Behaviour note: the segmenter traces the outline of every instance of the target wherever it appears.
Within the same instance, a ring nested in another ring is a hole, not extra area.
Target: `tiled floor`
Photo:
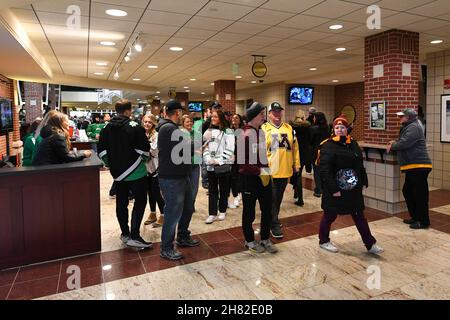
[[[400,214],[395,217],[380,211],[367,208],[365,213],[374,235],[386,251],[378,257],[367,254],[351,218],[347,216],[340,216],[333,225],[332,240],[340,249],[340,253],[332,254],[319,249],[317,243],[318,224],[321,218],[320,199],[313,197],[311,191],[305,190],[305,206],[301,208],[292,204],[292,188],[288,187],[282,207],[281,215],[285,238],[275,241],[281,252],[274,255],[264,254],[258,256],[245,250],[240,222],[241,209],[230,210],[225,221],[206,226],[203,221],[206,217],[207,199],[204,190],[200,190],[191,228],[195,238],[201,240],[201,246],[194,248],[181,248],[185,258],[177,263],[159,258],[159,242],[150,250],[137,251],[123,247],[118,238],[119,232],[114,212],[114,201],[107,198],[110,181],[108,172],[102,172],[102,253],[8,270],[0,272],[0,299],[178,299],[411,299],[449,299],[450,293],[450,191],[437,190],[430,192],[430,217],[433,229],[427,230],[412,230],[400,221],[406,214]],[[369,289],[366,284],[368,279],[367,268],[371,265],[379,266],[381,273],[381,286],[377,289]],[[81,289],[72,290],[73,279],[69,266],[79,266],[81,273]],[[158,242],[161,228],[146,226],[142,229],[145,238]]]

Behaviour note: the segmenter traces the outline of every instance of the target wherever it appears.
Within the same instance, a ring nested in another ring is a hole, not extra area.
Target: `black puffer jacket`
[[[320,127],[317,125],[315,125],[310,127],[310,131],[311,151],[311,160],[312,164],[314,164],[316,160],[317,156],[317,152],[320,144],[322,142],[326,139],[330,137],[330,134],[327,127]]]
[[[311,173],[311,145],[310,128],[311,124],[307,121],[304,121],[300,119],[295,121],[291,125],[295,133],[299,145],[299,149],[301,166],[305,166],[306,171]]]
[[[59,164],[83,160],[85,158],[84,155],[80,156],[76,156],[68,151],[66,140],[64,136],[58,133],[49,125],[43,127],[40,134],[43,140],[41,142],[38,147],[32,164],[37,166],[42,165]]]
[[[322,199],[322,208],[325,213],[336,214],[349,214],[362,212],[365,209],[362,191],[363,186],[368,186],[368,178],[363,163],[363,159],[361,150],[357,142],[352,139],[346,143],[346,137],[341,137],[338,142],[331,138],[320,147],[320,162],[319,167],[323,190]],[[347,176],[346,181],[354,182],[352,190],[345,190],[345,186],[350,184],[340,185],[337,177],[339,172],[343,173],[342,169],[353,169],[357,182],[351,176]],[[333,197],[333,193],[341,192],[341,197]]]

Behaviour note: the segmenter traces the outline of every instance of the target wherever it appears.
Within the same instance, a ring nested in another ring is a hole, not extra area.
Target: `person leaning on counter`
[[[31,165],[37,166],[42,165],[59,164],[83,160],[91,156],[91,151],[86,150],[80,155],[69,152],[70,148],[69,121],[68,116],[58,111],[52,110],[49,115],[47,125],[43,127],[40,133],[42,140],[39,145]]]

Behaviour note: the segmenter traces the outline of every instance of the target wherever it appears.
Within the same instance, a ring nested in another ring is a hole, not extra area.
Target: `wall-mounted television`
[[[289,90],[289,96],[288,98],[289,104],[294,104],[307,105],[312,104],[314,95],[314,87],[308,86],[291,86]]]
[[[202,112],[203,108],[203,102],[190,101],[188,104],[188,111],[191,112]]]
[[[11,131],[13,131],[13,113],[12,104],[11,100],[2,98],[0,98],[0,131],[1,133],[5,133]]]

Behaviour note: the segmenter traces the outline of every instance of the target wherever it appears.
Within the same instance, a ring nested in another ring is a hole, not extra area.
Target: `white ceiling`
[[[164,93],[172,86],[182,91],[184,86],[189,86],[192,99],[211,97],[214,88],[209,83],[219,79],[234,79],[232,64],[238,62],[241,79],[237,80],[237,88],[242,89],[255,86],[249,82],[256,79],[251,74],[252,54],[266,55],[265,61],[268,67],[265,83],[284,81],[289,83],[304,82],[315,84],[331,84],[332,79],[339,79],[340,83],[362,81],[364,58],[364,37],[393,28],[421,32],[420,48],[422,58],[426,53],[450,48],[450,0],[228,0],[39,0],[27,5],[9,8],[20,22],[33,43],[55,74],[113,81],[114,72],[120,65],[120,82],[150,86]],[[367,5],[376,4],[382,8],[382,30],[370,30],[366,27]],[[81,25],[79,30],[67,29],[66,22],[69,15],[66,11],[69,5],[77,5],[81,10]],[[145,46],[143,52],[136,54],[129,63],[122,61],[137,34],[141,33]],[[121,9],[129,14],[125,17],[112,17],[105,14],[105,9]],[[114,47],[100,46],[98,42],[107,40],[117,42]],[[343,24],[344,28],[336,31],[330,30],[329,26],[337,23]],[[180,46],[185,49],[181,52],[169,51],[170,46]],[[438,38],[444,40],[444,44],[430,45],[430,41]],[[346,47],[347,51],[339,53],[334,50],[338,47]],[[106,62],[108,66],[97,66],[96,62]],[[158,65],[158,69],[148,69],[147,65]],[[96,76],[93,72],[104,72],[103,76]],[[317,71],[309,71],[309,67],[318,67]],[[207,92],[203,97],[199,92]],[[133,78],[142,79],[137,82]]]

